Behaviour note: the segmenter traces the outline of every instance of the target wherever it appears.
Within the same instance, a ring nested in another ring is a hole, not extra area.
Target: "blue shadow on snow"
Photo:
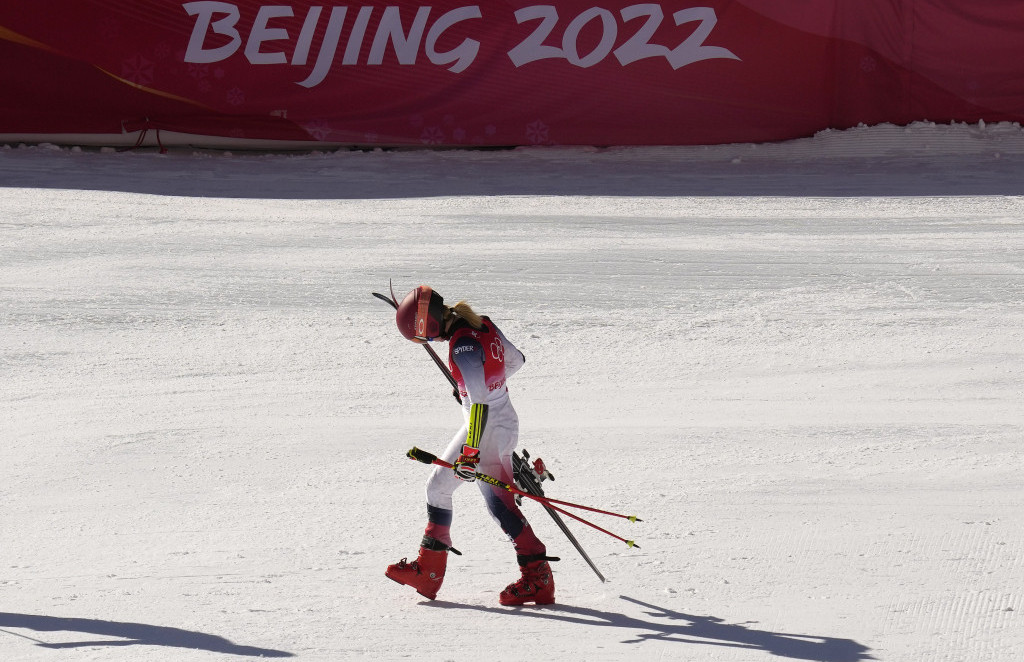
[[[79,618],[63,618],[46,616],[6,613],[0,612],[0,627],[26,629],[38,632],[51,632],[64,631],[117,639],[55,643],[49,643],[29,637],[24,637],[42,647],[56,649],[92,647],[142,645],[201,650],[239,656],[277,658],[293,657],[292,653],[276,650],[237,645],[228,640],[218,636],[169,627]]]
[[[551,620],[592,627],[613,627],[636,631],[635,636],[622,642],[629,644],[655,641],[727,647],[762,651],[776,656],[798,660],[811,660],[821,662],[858,662],[875,659],[866,653],[871,649],[851,639],[773,632],[751,628],[744,624],[727,624],[715,617],[691,615],[666,609],[625,596],[619,596],[623,600],[645,608],[644,614],[656,620],[646,620],[619,613],[557,604],[536,608],[496,608],[466,605],[440,601],[429,602],[428,605],[448,609],[468,609],[510,615]]]

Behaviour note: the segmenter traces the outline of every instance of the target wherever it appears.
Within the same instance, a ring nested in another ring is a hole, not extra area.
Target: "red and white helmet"
[[[442,336],[444,311],[443,298],[426,285],[421,285],[409,293],[398,306],[396,312],[396,323],[399,330],[405,338],[418,343],[426,343]]]

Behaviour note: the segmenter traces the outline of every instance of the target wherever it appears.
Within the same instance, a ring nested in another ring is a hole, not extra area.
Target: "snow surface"
[[[792,143],[717,147],[253,154],[175,150],[168,154],[11,145],[0,152],[0,661],[195,661],[274,657],[307,660],[789,660],[927,662],[1015,662],[1024,656],[1024,405],[1024,137],[1018,125],[920,125],[832,131]],[[456,493],[455,556],[438,601],[430,602],[383,577],[385,565],[415,554],[425,518],[422,487],[428,468],[403,457],[412,444],[438,452],[462,420],[449,388],[423,351],[397,335],[390,310],[369,293],[385,291],[391,278],[399,295],[423,281],[494,316],[529,359],[510,386],[522,423],[521,447],[545,459],[556,478],[549,495],[642,517],[641,524],[589,513],[595,523],[638,542],[636,549],[574,522],[569,524],[609,581],[602,585],[538,506],[523,507],[557,562],[557,606],[504,609],[496,596],[517,574],[512,551],[471,485]]]

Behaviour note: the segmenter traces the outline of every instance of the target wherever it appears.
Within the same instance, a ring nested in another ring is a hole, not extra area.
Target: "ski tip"
[[[396,298],[394,293],[393,286],[389,279],[389,285],[391,294],[390,296],[377,292],[371,292],[372,296],[373,296],[387,303],[397,310],[399,303]]]

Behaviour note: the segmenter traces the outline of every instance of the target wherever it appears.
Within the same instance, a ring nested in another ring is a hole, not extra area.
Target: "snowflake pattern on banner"
[[[191,63],[187,65],[188,75],[197,80],[205,79],[208,75],[208,64],[199,64]]]
[[[122,75],[124,79],[136,84],[145,86],[153,83],[155,76],[155,63],[138,54],[122,62]]]
[[[409,126],[417,130],[419,143],[426,145],[463,144],[484,144],[491,141],[498,133],[498,128],[493,124],[487,124],[482,127],[473,127],[473,123],[462,122],[455,114],[447,113],[440,118],[440,124],[429,124],[435,122],[437,118],[427,118],[420,114],[409,115],[408,122]]]
[[[445,136],[443,130],[439,127],[435,126],[425,127],[422,133],[420,139],[422,143],[430,145],[438,145],[444,143]]]
[[[245,95],[242,89],[236,86],[227,92],[226,96],[226,100],[230,105],[237,106],[241,105],[245,103]]]
[[[528,142],[533,145],[542,145],[549,144],[549,127],[543,121],[537,120],[527,125],[526,130],[526,137]]]
[[[114,40],[120,36],[121,30],[120,22],[111,17],[107,17],[98,22],[97,27],[97,31],[100,37],[105,40],[108,41]]]
[[[408,118],[408,125],[414,129],[418,141],[424,145],[467,144],[483,144],[493,139],[498,133],[498,128],[492,124],[488,124],[477,130],[468,129],[453,115],[446,115],[441,119],[442,125],[454,127],[449,132],[441,125],[429,124],[430,118],[426,118],[421,115],[413,115]],[[334,129],[328,120],[318,119],[300,123],[302,128],[312,139],[323,142],[329,141],[334,134]],[[381,141],[381,134],[376,131],[363,132],[363,139],[368,144],[375,144]],[[271,116],[287,117],[282,111],[275,111]],[[543,129],[541,137],[546,140],[546,126],[542,125]]]
[[[320,141],[326,141],[329,137],[332,131],[328,122],[321,119],[301,124],[302,128],[313,138]]]

